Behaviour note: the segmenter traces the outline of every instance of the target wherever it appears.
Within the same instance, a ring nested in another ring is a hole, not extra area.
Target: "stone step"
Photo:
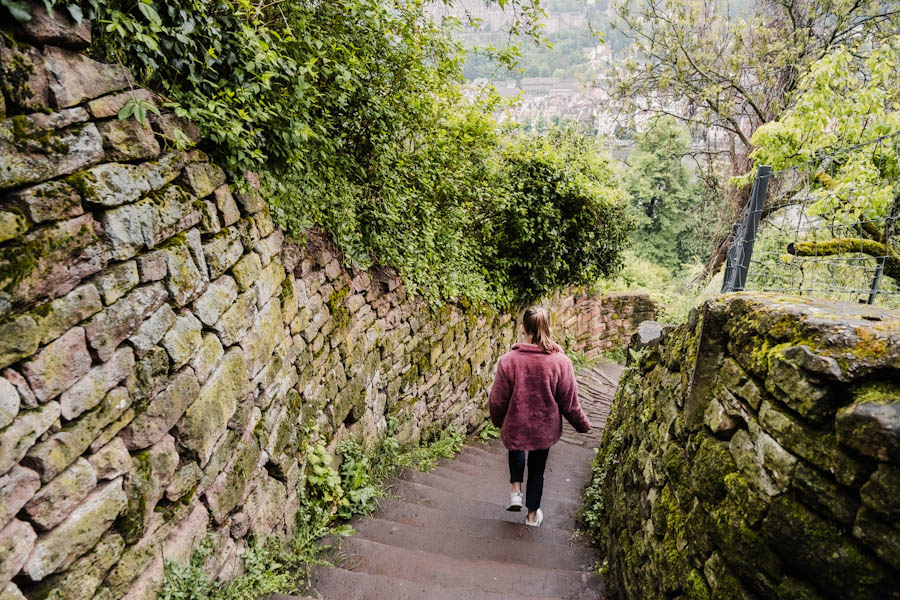
[[[524,519],[523,513],[511,513],[505,510],[505,500],[502,498],[494,502],[489,502],[461,497],[453,493],[402,480],[394,480],[395,484],[390,488],[389,495],[403,500],[409,503],[422,505],[431,508],[445,511],[460,517],[472,517],[488,519],[510,518],[506,515],[523,515],[519,518]],[[544,515],[544,526],[569,531],[577,527],[576,516],[577,503],[565,501],[562,505],[551,499],[541,505]]]
[[[484,518],[470,517],[463,519],[451,519],[446,511],[439,510],[393,498],[385,498],[380,501],[377,516],[382,519],[419,527],[429,526],[433,529],[446,529],[462,535],[502,538],[514,540],[524,539],[559,545],[584,545],[579,538],[568,531],[546,527],[535,528],[523,526],[524,512],[505,512],[497,518]],[[364,517],[359,517],[350,522],[352,526]]]
[[[499,468],[484,468],[474,467],[458,461],[449,461],[445,463],[439,463],[429,474],[454,480],[458,477],[466,477],[463,481],[471,485],[484,486],[489,489],[500,494],[501,499],[510,490],[508,469],[505,464]],[[586,481],[581,478],[575,478],[559,469],[550,470],[546,468],[544,479],[545,483],[544,490],[545,495],[560,495],[570,498],[579,498],[582,494]]]
[[[334,555],[340,557],[340,567],[351,571],[391,577],[411,581],[423,581],[449,588],[460,588],[495,593],[507,593],[512,589],[525,596],[580,600],[599,600],[603,598],[604,586],[602,578],[595,573],[562,569],[545,569],[488,560],[470,560],[385,544],[355,536],[343,540]]]
[[[400,578],[356,572],[336,567],[317,567],[312,580],[312,586],[321,597],[327,600],[534,600],[538,599],[547,600],[555,599],[555,597],[527,596],[510,592],[490,592],[443,585],[419,580],[413,581]]]
[[[445,469],[440,472],[423,472],[406,469],[400,474],[400,479],[458,494],[464,497],[491,502],[501,503],[505,506],[510,489],[508,477],[475,477]],[[544,486],[542,496],[542,504],[553,500],[572,503],[574,498],[579,498],[583,487],[559,482],[560,477],[545,475]]]
[[[534,541],[524,536],[520,540],[500,537],[471,536],[457,533],[446,527],[420,527],[371,517],[354,523],[354,536],[387,545],[443,555],[462,560],[478,561],[482,560],[515,564],[547,569],[590,570],[593,566],[595,554],[591,548],[558,545],[542,541]]]
[[[558,455],[551,449],[545,471],[546,475],[554,475],[561,474],[575,481],[583,481],[589,479],[593,452],[590,459],[579,459],[575,461]],[[501,475],[505,478],[509,477],[507,457],[487,456],[483,454],[475,454],[468,451],[458,454],[455,460],[470,466],[493,471],[496,474]]]

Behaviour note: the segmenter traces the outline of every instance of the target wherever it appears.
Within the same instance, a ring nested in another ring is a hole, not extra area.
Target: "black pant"
[[[525,498],[526,508],[530,511],[536,511],[540,506],[543,488],[545,466],[550,449],[528,451],[527,457],[528,477]],[[508,450],[508,457],[510,476],[510,483],[524,482],[524,471],[526,463],[526,452],[519,450]]]

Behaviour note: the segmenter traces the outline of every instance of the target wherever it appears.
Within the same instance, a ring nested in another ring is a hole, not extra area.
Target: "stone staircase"
[[[390,492],[374,515],[351,520],[355,535],[330,541],[336,544],[329,557],[332,565],[315,567],[307,597],[328,600],[525,600],[550,599],[599,600],[605,599],[604,581],[595,571],[598,554],[576,535],[576,515],[608,408],[621,367],[612,364],[582,369],[579,374],[582,404],[596,426],[591,435],[579,435],[565,423],[563,440],[552,448],[548,457],[542,506],[545,516],[542,528],[524,527],[524,514],[504,511],[509,492],[507,454],[499,440],[488,443],[472,441],[452,460],[443,459],[431,473],[406,469],[391,484]]]

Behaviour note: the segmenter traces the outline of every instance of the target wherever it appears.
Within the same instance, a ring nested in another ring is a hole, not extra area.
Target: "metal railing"
[[[768,166],[759,166],[749,199],[732,230],[722,291],[758,290],[900,307],[900,232],[896,229],[900,214],[900,131],[812,159],[801,165],[775,172]]]

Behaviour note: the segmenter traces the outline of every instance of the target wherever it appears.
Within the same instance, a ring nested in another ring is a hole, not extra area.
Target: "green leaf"
[[[15,0],[0,0],[0,5],[6,8],[13,17],[20,22],[27,22],[31,20],[32,16],[30,8],[26,3]]]

